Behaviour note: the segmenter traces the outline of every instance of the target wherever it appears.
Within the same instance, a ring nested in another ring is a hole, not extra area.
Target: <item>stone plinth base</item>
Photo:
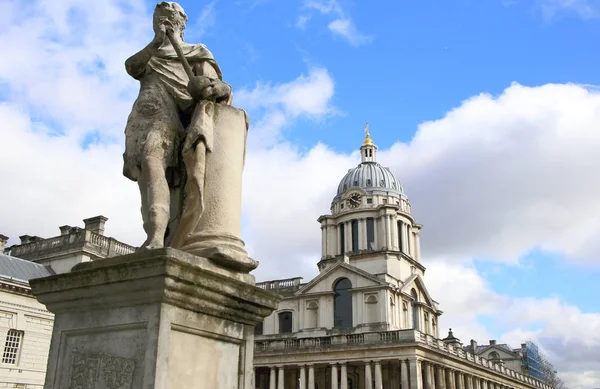
[[[72,272],[31,281],[32,290],[40,302],[56,315],[48,364],[45,389],[165,389],[253,389],[253,327],[274,310],[279,297],[254,286],[254,277],[248,274],[241,274],[219,268],[206,259],[169,248],[153,250],[79,265]]]

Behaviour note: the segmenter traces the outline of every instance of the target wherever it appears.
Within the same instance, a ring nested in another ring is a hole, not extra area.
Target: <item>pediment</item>
[[[352,288],[362,288],[375,287],[379,286],[383,287],[388,286],[386,282],[376,277],[371,274],[346,263],[338,262],[322,272],[310,282],[298,290],[295,294],[297,296],[309,294],[313,294],[333,292],[334,285],[340,278],[348,278],[352,284]]]
[[[406,279],[400,289],[401,293],[403,293],[410,296],[413,288],[417,290],[424,300],[422,302],[431,307],[437,310],[438,306],[437,302],[432,298],[427,289],[424,282],[423,278],[418,274],[414,274],[407,279]]]

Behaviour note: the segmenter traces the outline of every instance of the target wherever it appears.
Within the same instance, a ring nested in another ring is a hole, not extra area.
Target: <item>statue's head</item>
[[[155,8],[153,19],[153,28],[156,33],[160,24],[161,19],[165,18],[170,21],[174,28],[176,34],[179,33],[183,38],[183,32],[186,26],[187,16],[184,10],[178,3],[174,2],[166,2],[164,1],[157,4]]]

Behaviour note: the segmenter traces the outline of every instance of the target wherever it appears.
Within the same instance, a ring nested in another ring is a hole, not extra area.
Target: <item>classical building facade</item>
[[[85,228],[66,226],[59,227],[61,235],[45,239],[37,236],[24,235],[20,237],[21,243],[8,248],[4,247],[9,238],[0,234],[0,341],[3,348],[0,366],[0,388],[42,389],[44,384],[54,317],[49,311],[32,296],[28,281],[34,278],[39,278],[70,271],[72,267],[79,263],[135,252],[135,248],[108,237],[104,236],[104,225],[107,219],[102,215],[84,220]]]
[[[255,331],[255,387],[262,389],[417,389],[425,388],[466,389],[547,388],[543,382],[522,373],[520,368],[511,369],[503,364],[466,351],[458,339],[451,334],[440,340],[439,317],[443,312],[428,291],[423,279],[425,268],[421,262],[420,241],[421,226],[411,214],[410,204],[399,181],[388,168],[381,166],[376,159],[377,148],[373,143],[367,130],[367,136],[360,148],[361,162],[342,178],[331,204],[331,213],[320,217],[322,236],[322,255],[318,263],[319,275],[308,283],[303,283],[301,278],[263,282],[258,285],[283,297],[278,307]]]

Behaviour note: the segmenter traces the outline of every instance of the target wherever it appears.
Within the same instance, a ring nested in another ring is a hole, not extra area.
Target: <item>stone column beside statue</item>
[[[155,7],[153,21],[154,39],[125,62],[127,72],[140,83],[140,93],[133,106],[125,131],[124,175],[138,184],[141,198],[141,213],[146,239],[136,253],[77,265],[70,272],[30,281],[33,293],[55,316],[44,389],[218,389],[254,389],[253,360],[254,327],[276,308],[279,296],[255,286],[254,276],[249,273],[259,264],[248,257],[241,239],[241,189],[248,125],[247,113],[232,105],[231,87],[222,80],[221,70],[205,45],[184,43],[182,35],[188,18],[178,3],[162,2]]]

